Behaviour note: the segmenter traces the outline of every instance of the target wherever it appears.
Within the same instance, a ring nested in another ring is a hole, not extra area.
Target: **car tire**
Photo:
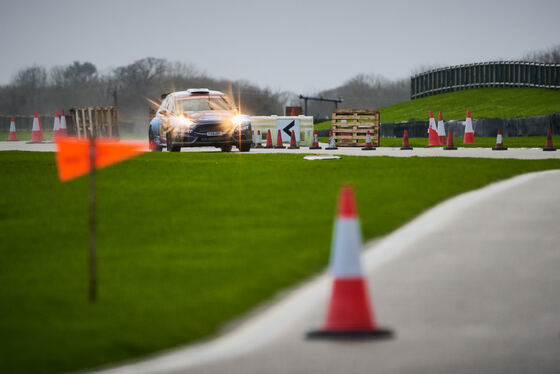
[[[161,145],[157,145],[154,141],[154,137],[153,132],[151,127],[150,126],[148,135],[149,137],[149,142],[150,150],[153,152],[161,152],[163,147]]]
[[[167,142],[167,151],[170,152],[180,152],[181,148],[182,147],[174,145],[171,139],[169,132],[166,136]]]
[[[230,145],[226,145],[220,146],[222,152],[231,152],[232,148],[232,147],[231,143]]]
[[[251,143],[247,143],[243,144],[240,144],[238,147],[239,151],[242,152],[249,152],[251,149]]]

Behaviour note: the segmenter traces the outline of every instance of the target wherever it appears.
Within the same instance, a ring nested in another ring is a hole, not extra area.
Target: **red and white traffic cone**
[[[311,149],[323,149],[321,148],[323,147],[319,146],[318,137],[318,131],[316,130],[314,130],[313,135],[313,142],[311,147],[308,148]]]
[[[400,149],[403,150],[411,150],[414,149],[410,146],[409,141],[408,130],[406,129],[404,130],[402,146]]]
[[[364,150],[374,150],[377,148],[373,147],[373,145],[371,139],[371,135],[369,130],[367,130],[366,135],[366,139],[365,146],[361,149]]]
[[[271,131],[269,128],[268,130],[266,144],[266,146],[264,148],[270,149],[273,148],[271,135]]]
[[[436,123],[433,115],[433,111],[431,110],[430,109],[429,116],[429,126],[428,130],[429,138],[429,142],[428,146],[436,146],[441,145],[439,136],[438,135]]]
[[[275,147],[274,148],[278,149],[282,149],[286,148],[283,144],[281,131],[282,130],[278,129],[277,136],[277,143]]]
[[[59,135],[60,129],[60,119],[58,110],[56,110],[55,113],[53,127],[53,138],[52,136],[53,141],[57,141],[56,140]]]
[[[8,141],[18,141],[17,136],[14,117],[12,117],[10,122],[9,135]]]
[[[465,124],[465,129],[463,143],[465,144],[469,143],[473,143],[475,142],[473,125],[471,117],[471,114],[469,109],[467,109],[467,116]]]
[[[257,133],[256,144],[255,148],[263,148],[262,143],[262,136],[260,132],[260,130],[258,130]]]
[[[331,129],[329,133],[329,146],[326,148],[324,149],[329,150],[336,150],[337,148],[336,144],[335,143],[333,130]]]
[[[288,148],[289,149],[298,149],[300,148],[297,144],[294,130],[291,130],[291,134],[290,145]]]
[[[441,144],[445,144],[447,142],[444,123],[442,113],[440,110],[438,117],[437,130],[439,139]]]
[[[498,151],[502,150],[506,150],[509,148],[505,147],[504,148],[503,141],[502,131],[503,130],[499,129],[497,135],[496,146],[491,149],[494,150]]]
[[[39,143],[43,142],[43,136],[39,117],[37,113],[37,111],[35,111],[33,120],[32,131],[31,143]]]
[[[457,150],[457,149],[454,145],[453,141],[453,137],[452,130],[449,130],[449,133],[447,139],[447,146],[442,149],[447,150]]]
[[[335,222],[332,249],[330,260],[329,269],[334,278],[328,309],[323,327],[316,331],[312,331],[307,334],[307,338],[390,338],[393,334],[391,330],[379,328],[375,320],[375,316],[369,300],[366,280],[363,275],[360,260],[360,254],[362,247],[360,227],[353,187],[347,186],[342,188],[339,194],[337,218]]]
[[[67,129],[66,122],[66,118],[64,110],[62,110],[62,113],[60,117],[60,121],[59,136],[67,136]]]
[[[553,145],[552,137],[551,132],[551,128],[547,129],[547,134],[546,145],[543,149],[543,151],[556,151],[556,149]]]

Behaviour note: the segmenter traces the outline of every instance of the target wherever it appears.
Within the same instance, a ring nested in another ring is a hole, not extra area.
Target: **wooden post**
[[[96,183],[95,160],[95,155],[96,151],[95,146],[95,131],[90,131],[90,140],[89,155],[90,159],[89,186],[89,299],[92,303],[96,301],[97,294],[96,289],[97,289],[96,284]]]

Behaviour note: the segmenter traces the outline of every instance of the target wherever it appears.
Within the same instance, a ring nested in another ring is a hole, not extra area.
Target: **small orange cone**
[[[251,135],[252,139],[251,144],[251,148],[255,148],[256,146],[255,141],[255,137],[254,130],[251,130]]]
[[[258,130],[257,133],[256,144],[255,148],[263,148],[262,143],[262,136],[260,130]]]
[[[331,129],[329,133],[329,146],[326,148],[324,149],[329,150],[336,150],[337,148],[336,144],[335,143],[333,130]]]
[[[403,150],[411,150],[414,149],[410,146],[409,141],[408,130],[406,129],[404,130],[402,146],[400,149]]]
[[[295,109],[293,106],[291,109],[291,116],[295,116]]]
[[[297,144],[294,130],[291,130],[291,134],[290,147],[289,145],[288,149],[298,149],[300,148]]]
[[[318,137],[318,131],[316,130],[314,130],[313,135],[313,142],[311,147],[308,148],[311,149],[323,149],[321,148],[323,147],[319,146]]]
[[[368,129],[366,133],[366,137],[365,146],[361,149],[364,150],[374,150],[377,148],[373,147],[373,145],[371,139],[371,135],[369,130]]]
[[[266,146],[264,148],[270,149],[273,148],[271,134],[271,132],[269,128],[268,130],[266,142]]]
[[[503,130],[499,129],[497,135],[496,146],[491,149],[494,150],[499,151],[503,150],[507,150],[509,148],[505,147],[504,148],[503,141],[502,131]]]
[[[277,136],[277,143],[275,147],[274,148],[278,149],[282,149],[286,148],[283,144],[282,140],[282,136],[281,131],[282,130],[278,129]]]
[[[473,126],[471,116],[470,110],[468,108],[467,110],[467,116],[465,124],[464,140],[463,141],[464,144],[473,143],[475,142]]]
[[[428,130],[429,136],[429,142],[428,146],[436,146],[441,145],[440,139],[438,135],[436,123],[433,115],[433,111],[431,110],[430,109],[429,116],[429,126]]]
[[[437,130],[440,141],[441,144],[445,144],[447,141],[446,137],[444,121],[443,118],[442,113],[440,110],[438,117]]]
[[[55,113],[53,127],[53,138],[52,136],[53,141],[56,141],[56,139],[59,135],[60,129],[60,119],[58,110],[56,110]]]
[[[553,145],[552,137],[551,132],[551,128],[547,129],[547,136],[546,145],[543,149],[543,151],[556,151],[556,149]]]
[[[337,218],[335,222],[332,249],[330,260],[329,269],[334,279],[326,318],[322,328],[316,331],[312,331],[307,334],[307,338],[371,338],[378,339],[392,337],[393,333],[391,330],[379,328],[375,320],[375,316],[369,300],[367,288],[367,282],[363,275],[360,260],[360,253],[362,248],[360,227],[353,187],[347,186],[342,188],[339,194]]]
[[[62,110],[62,113],[60,117],[60,121],[59,136],[67,136],[67,129],[66,122],[66,118],[64,110]]]
[[[17,136],[14,117],[11,117],[9,132],[9,136],[8,141],[17,141]]]
[[[457,149],[454,145],[453,141],[453,137],[452,130],[449,130],[447,138],[447,146],[442,149],[447,150],[457,150]]]
[[[33,120],[31,141],[28,143],[42,143],[43,141],[43,136],[41,127],[40,123],[40,119],[37,113],[37,111],[35,111]]]

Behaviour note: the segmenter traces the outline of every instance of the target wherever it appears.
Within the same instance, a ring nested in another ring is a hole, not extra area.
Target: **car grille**
[[[223,125],[221,124],[200,124],[202,125],[197,125],[193,132],[195,132],[199,134],[205,134],[209,132],[211,132],[224,131],[225,129]]]

